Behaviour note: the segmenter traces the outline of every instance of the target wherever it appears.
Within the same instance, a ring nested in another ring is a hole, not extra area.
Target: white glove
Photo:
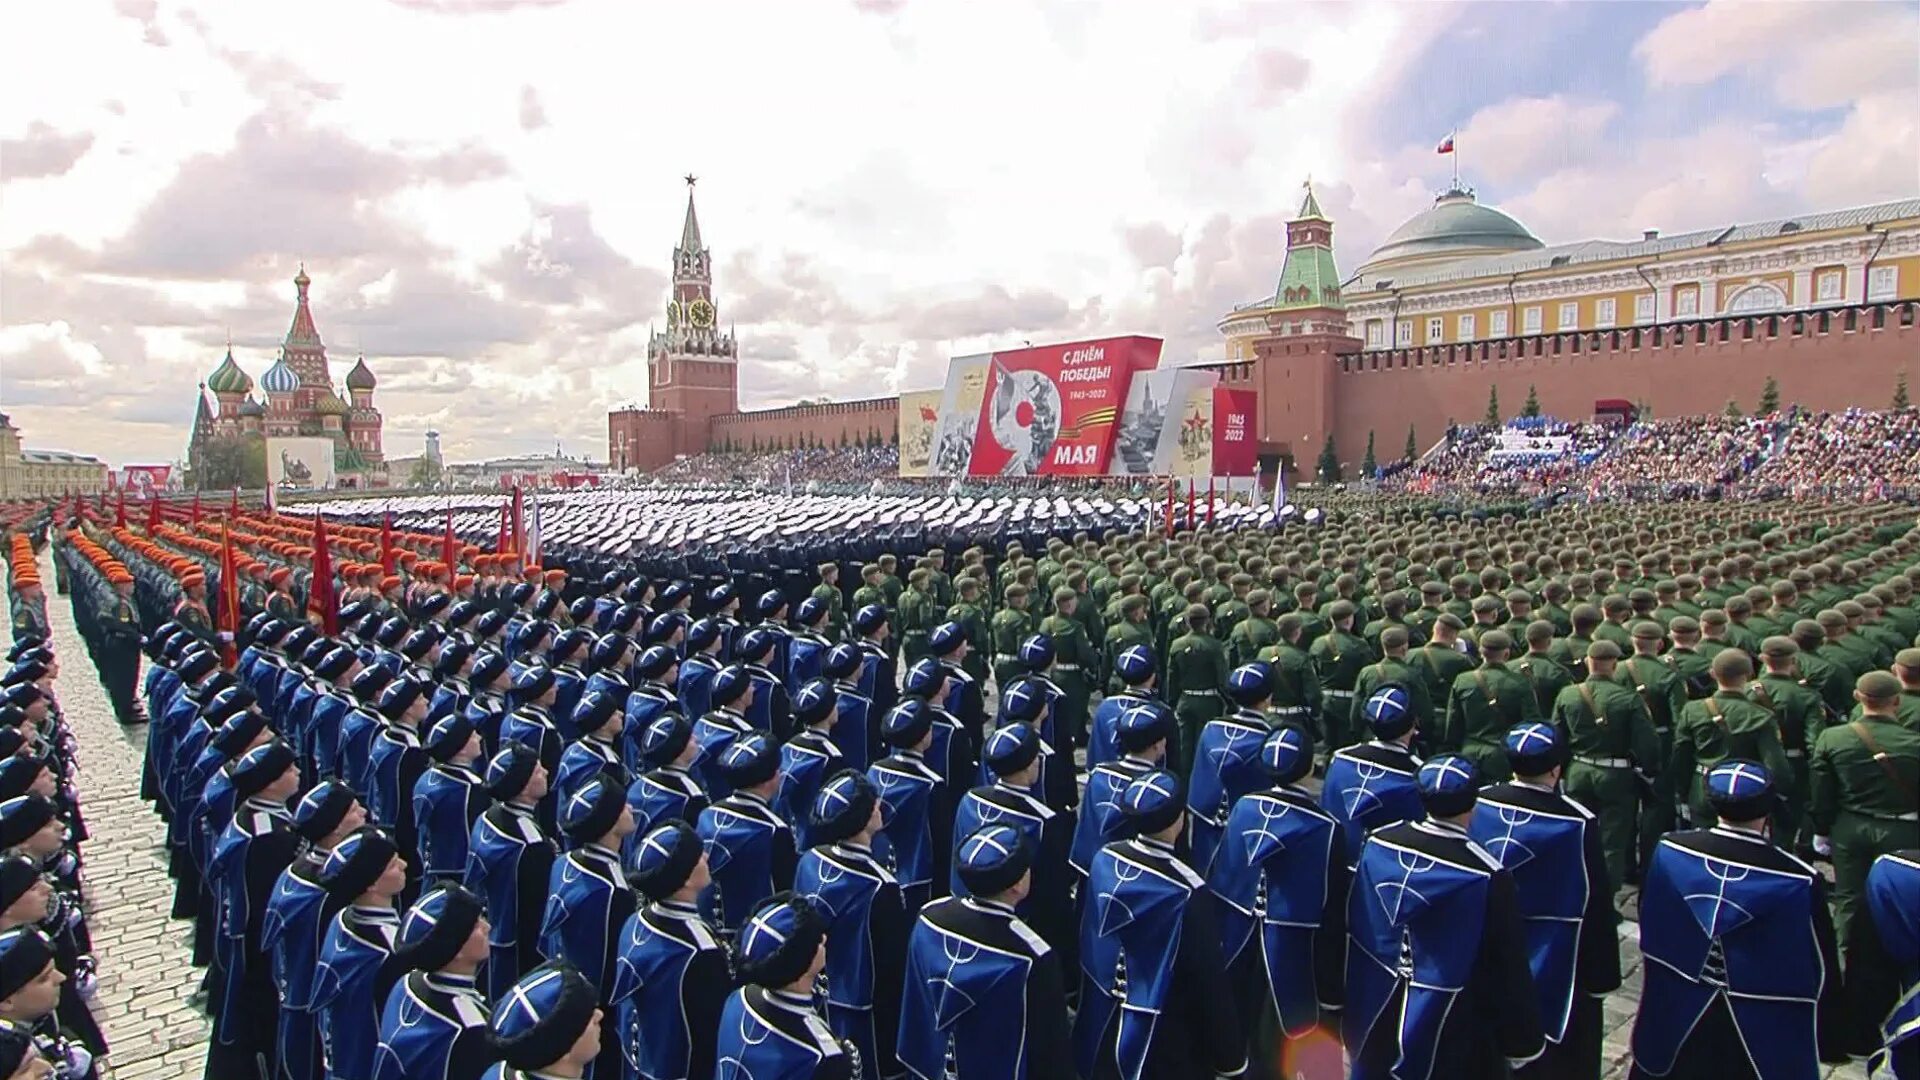
[[[1813,850],[1818,854],[1825,857],[1831,857],[1833,852],[1830,837],[1815,835],[1812,839]]]
[[[1677,809],[1677,817],[1680,822],[1689,826],[1693,824],[1691,809],[1688,805],[1682,804]]]

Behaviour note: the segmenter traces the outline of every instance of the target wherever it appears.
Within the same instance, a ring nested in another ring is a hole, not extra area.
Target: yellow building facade
[[[1920,298],[1920,198],[1748,224],[1733,224],[1668,236],[1651,230],[1632,241],[1591,240],[1548,246],[1509,215],[1478,203],[1471,191],[1455,188],[1396,230],[1341,285],[1349,332],[1369,351],[1496,340],[1537,335]],[[1276,290],[1275,297],[1240,306],[1220,321],[1228,361],[1249,359],[1251,341],[1270,332],[1269,317],[1284,305]]]
[[[5,414],[0,414],[0,500],[59,498],[75,492],[91,494],[103,490],[106,486],[108,469],[105,463],[96,458],[59,451],[23,449],[20,432]]]

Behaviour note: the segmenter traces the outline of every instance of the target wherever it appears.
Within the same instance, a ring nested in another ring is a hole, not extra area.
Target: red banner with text
[[[1255,475],[1257,469],[1257,392],[1252,390],[1217,388],[1213,390],[1213,418],[1211,475],[1223,477],[1243,477]]]
[[[1120,413],[1135,373],[1155,368],[1163,342],[1153,337],[1130,336],[1027,348],[996,353],[990,357],[967,472],[975,476],[1012,475],[1101,475],[1107,473]]]

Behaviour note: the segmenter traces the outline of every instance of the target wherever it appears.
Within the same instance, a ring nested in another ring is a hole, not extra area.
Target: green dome
[[[1358,273],[1364,279],[1378,269],[1404,262],[1426,262],[1538,249],[1545,245],[1516,220],[1495,209],[1477,204],[1471,192],[1454,189],[1437,198],[1434,205],[1401,225],[1369,257]]]
[[[349,414],[351,408],[336,394],[330,390],[316,400],[313,408],[316,415],[325,416],[329,415],[344,416]]]
[[[236,363],[229,348],[223,361],[206,381],[207,388],[216,394],[246,394],[252,389],[253,383],[251,379]]]

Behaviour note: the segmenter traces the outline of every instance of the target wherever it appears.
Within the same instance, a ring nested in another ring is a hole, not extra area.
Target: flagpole
[[[1452,148],[1450,155],[1453,167],[1453,179],[1452,188],[1456,191],[1460,191],[1460,176],[1459,155],[1457,145],[1457,127],[1450,135],[1450,144]]]

